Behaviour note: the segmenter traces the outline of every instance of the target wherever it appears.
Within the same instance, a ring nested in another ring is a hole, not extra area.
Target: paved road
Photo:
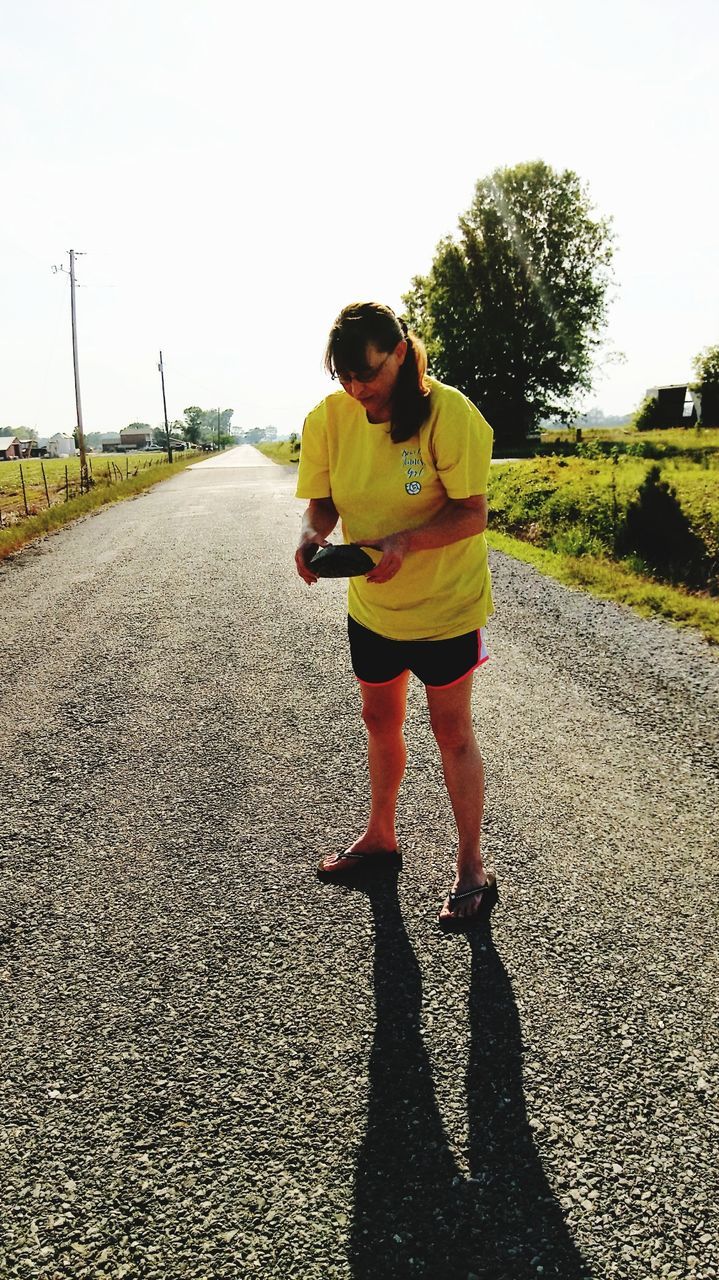
[[[243,444],[224,451],[199,463],[193,465],[193,469],[219,469],[235,470],[239,468],[253,468],[262,467],[274,469],[276,464],[250,444]]]
[[[6,1009],[2,1084],[5,1259],[0,1275],[32,1277],[226,1277],[445,1280],[716,1275],[716,950],[719,661],[703,641],[569,590],[502,556],[493,559],[498,609],[491,627],[492,660],[476,681],[476,720],[486,755],[489,797],[486,846],[503,895],[491,929],[471,939],[442,937],[432,922],[450,875],[452,825],[420,689],[412,687],[408,725],[410,760],[400,806],[406,869],[398,881],[362,893],[316,883],[315,860],[356,834],[366,806],[362,732],[344,644],[344,586],[332,581],[307,589],[291,571],[298,515],[289,468],[233,468],[230,455],[84,520],[0,567],[4,681],[0,731],[3,871],[1,980]]]

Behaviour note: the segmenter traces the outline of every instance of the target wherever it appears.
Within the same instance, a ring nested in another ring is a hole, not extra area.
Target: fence
[[[65,460],[61,459],[33,460],[15,463],[7,462],[0,464],[0,528],[16,524],[44,509],[78,496],[94,487],[121,483],[152,467],[166,465],[167,460],[164,454],[156,458],[136,457],[125,454],[120,459],[120,466],[116,459],[108,456],[88,457],[87,469],[83,472],[78,459]]]

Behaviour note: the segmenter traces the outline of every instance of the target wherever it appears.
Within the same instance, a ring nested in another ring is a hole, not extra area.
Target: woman
[[[497,898],[495,876],[485,871],[479,843],[484,794],[483,766],[471,718],[472,673],[486,658],[482,630],[493,607],[484,532],[487,522],[487,487],[493,432],[477,409],[458,391],[427,376],[424,346],[389,307],[374,302],[346,306],[331,328],[324,365],[342,387],[309,413],[303,429],[297,496],[309,499],[296,556],[297,572],[309,586],[318,581],[310,561],[341,519],[345,541],[376,550],[375,566],[364,576],[350,578],[348,627],[353,668],[361,687],[363,719],[367,730],[371,805],[367,829],[343,852],[324,859],[318,871],[324,880],[343,880],[358,872],[400,863],[395,826],[396,802],[407,759],[403,729],[410,670],[425,684],[432,727],[440,752],[458,835],[455,881],[438,916],[442,928],[460,928],[488,916]]]

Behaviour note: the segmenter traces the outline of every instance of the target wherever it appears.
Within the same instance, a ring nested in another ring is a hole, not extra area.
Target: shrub
[[[661,416],[659,408],[659,400],[655,397],[647,396],[640,407],[634,420],[634,425],[637,430],[651,430],[661,426]]]

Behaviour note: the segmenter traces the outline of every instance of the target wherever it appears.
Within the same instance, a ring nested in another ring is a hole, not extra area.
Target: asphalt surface
[[[506,557],[493,556],[497,611],[490,625],[491,662],[475,677],[476,724],[488,772],[487,851],[502,897],[489,928],[469,938],[441,935],[434,916],[451,878],[453,826],[420,686],[412,685],[408,721],[409,766],[399,805],[405,868],[399,879],[361,891],[318,884],[313,872],[320,853],[342,847],[360,831],[367,804],[363,732],[345,645],[344,584],[328,580],[308,589],[293,573],[299,512],[289,468],[237,468],[196,467],[134,500],[115,505],[18,554],[0,567],[3,679],[0,751],[2,877],[3,1125],[4,1277],[240,1277],[351,1280],[707,1277],[717,1275],[717,913],[719,658],[701,639],[567,589]]]

